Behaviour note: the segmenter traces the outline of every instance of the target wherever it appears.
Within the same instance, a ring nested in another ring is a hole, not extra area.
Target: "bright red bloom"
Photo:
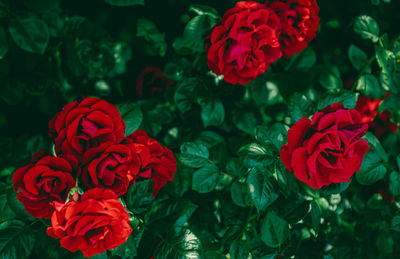
[[[319,9],[316,0],[286,0],[282,1],[267,1],[266,5],[276,12],[280,19],[281,23],[281,31],[280,38],[281,48],[284,56],[287,58],[304,49],[311,40],[316,37],[316,33],[318,29],[320,19],[318,15]]]
[[[75,186],[75,181],[72,174],[76,164],[70,162],[74,160],[72,156],[67,160],[60,157],[54,157],[45,151],[38,151],[33,157],[30,165],[17,169],[13,176],[13,183],[15,191],[18,192],[17,197],[20,202],[24,205],[26,211],[34,217],[39,218],[50,218],[54,210],[51,204],[54,201],[61,202],[65,202],[70,189]]]
[[[119,112],[115,106],[101,99],[89,97],[79,101],[75,101],[64,106],[63,110],[56,115],[49,123],[50,135],[54,140],[55,144],[55,150],[58,155],[69,154],[76,156],[80,160],[85,152],[91,152],[96,153],[102,150],[106,147],[112,144],[121,142],[124,138],[125,124]]]
[[[340,103],[334,103],[313,115],[312,120],[306,118],[302,118],[295,124],[291,128],[288,132],[288,143],[283,146],[280,152],[282,162],[289,171],[293,172],[298,179],[304,182],[311,187],[319,189],[323,186],[333,183],[348,182],[353,174],[360,169],[363,157],[369,149],[368,143],[360,137],[366,134],[368,128],[367,124],[361,122],[361,115],[354,109],[347,109]]]
[[[133,145],[113,144],[100,153],[96,154],[95,158],[84,156],[84,164],[86,164],[82,171],[82,177],[84,185],[88,188],[99,187],[110,189],[115,192],[119,196],[125,194],[130,186],[134,181],[139,173],[140,165],[140,161],[138,156],[135,152]]]
[[[233,84],[245,84],[249,82],[259,75],[265,72],[271,63],[277,60],[282,55],[279,42],[280,26],[280,22],[278,16],[269,8],[259,3],[252,1],[243,1],[237,3],[235,7],[227,11],[220,22],[214,28],[211,33],[210,42],[205,43],[207,49],[209,45],[208,54],[208,64],[210,69],[215,73],[219,75],[223,75],[226,82]]]
[[[155,197],[160,189],[165,185],[167,181],[173,180],[176,169],[177,163],[173,155],[172,151],[165,147],[162,147],[155,139],[148,137],[147,132],[140,130],[138,130],[126,138],[126,142],[132,144],[135,151],[138,155],[140,159],[141,163],[141,168],[138,176],[142,178],[153,179],[153,193]]]
[[[107,250],[116,248],[127,240],[132,231],[129,219],[129,214],[126,209],[120,202],[117,195],[109,189],[94,188],[89,190],[84,193],[79,201],[71,201],[66,204],[54,203],[56,209],[51,218],[51,226],[47,228],[47,234],[56,239],[60,239],[61,246],[72,252],[79,250],[82,251],[84,256],[87,257],[102,253]]]

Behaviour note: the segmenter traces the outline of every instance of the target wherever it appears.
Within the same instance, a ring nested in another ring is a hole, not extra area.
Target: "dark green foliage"
[[[231,85],[208,69],[205,37],[226,11],[235,5],[237,1],[129,0],[0,0],[0,258],[84,258],[81,252],[72,253],[60,247],[60,243],[45,233],[51,221],[30,217],[16,197],[12,184],[12,176],[17,168],[27,165],[35,151],[53,149],[48,134],[48,122],[66,104],[82,96],[96,96],[116,105],[126,124],[126,137],[138,129],[144,130],[153,138],[172,150],[178,163],[174,178],[153,198],[153,181],[139,179],[121,199],[131,213],[132,234],[126,243],[92,258],[152,258],[158,259],[195,258],[255,258],[265,259],[288,258],[398,258],[400,249],[400,134],[390,132],[378,138],[370,132],[364,137],[370,146],[359,171],[346,183],[331,184],[318,190],[309,188],[285,168],[280,158],[280,150],[286,142],[289,128],[302,117],[310,117],[319,110],[339,101],[347,108],[354,108],[360,94],[376,99],[384,98],[377,113],[390,110],[393,122],[400,123],[400,1],[391,0],[318,1],[321,21],[317,35],[307,48],[288,59],[282,58],[270,66],[266,72],[245,86]],[[144,76],[143,92],[153,93],[140,98],[136,86],[138,77],[146,66],[161,68],[165,78],[152,81],[151,75]],[[162,88],[158,93],[145,87]],[[167,78],[174,81],[167,86],[163,83]]]

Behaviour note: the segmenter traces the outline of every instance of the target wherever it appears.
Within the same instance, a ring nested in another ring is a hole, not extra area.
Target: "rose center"
[[[60,179],[52,177],[44,177],[40,179],[38,185],[39,188],[46,193],[51,193],[58,192],[58,190],[60,186]]]
[[[104,159],[99,165],[97,175],[98,178],[101,179],[103,184],[107,186],[110,186],[114,184],[116,175],[115,171],[120,165],[125,163],[127,160],[127,158],[122,156],[122,155],[116,153],[112,153]]]
[[[89,242],[93,245],[99,241],[104,239],[105,237],[108,233],[109,232],[108,227],[99,227],[101,228],[92,229],[86,232],[85,235],[85,239],[91,241]]]

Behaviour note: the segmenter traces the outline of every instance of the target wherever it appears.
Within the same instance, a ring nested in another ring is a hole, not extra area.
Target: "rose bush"
[[[47,229],[47,233],[51,236],[60,240],[61,246],[73,252],[81,250],[86,258],[96,254],[101,253],[109,249],[115,248],[126,241],[132,231],[129,220],[129,214],[119,201],[117,195],[110,190],[98,188],[94,188],[85,192],[82,196],[79,201],[71,201],[65,204],[59,203],[53,204],[56,210],[52,216],[51,226]]]
[[[361,122],[361,116],[355,109],[345,109],[343,105],[339,103],[334,103],[313,115],[312,119],[302,118],[288,131],[288,143],[283,146],[280,152],[281,158],[283,163],[287,169],[295,174],[297,178],[313,188],[317,188],[334,183],[348,182],[353,174],[360,170],[362,160],[365,154],[369,149],[368,143],[361,138],[366,132],[368,128],[367,124]]]
[[[317,1],[311,0],[216,1],[138,0],[71,1],[47,0],[15,1],[0,0],[0,258],[83,259],[86,255],[104,259],[145,258],[397,258],[400,250],[400,135],[396,129],[400,119],[400,59],[398,30],[400,2],[392,0]]]

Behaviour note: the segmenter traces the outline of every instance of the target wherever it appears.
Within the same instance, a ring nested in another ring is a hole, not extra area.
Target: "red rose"
[[[173,155],[172,151],[167,148],[163,148],[155,139],[148,137],[147,133],[141,130],[138,130],[125,139],[127,142],[132,144],[141,161],[141,169],[138,176],[144,178],[153,179],[153,195],[156,196],[160,189],[165,185],[167,181],[173,180],[174,174],[176,171],[176,167],[177,163]]]
[[[398,131],[398,124],[394,123],[390,120],[392,113],[389,111],[382,111],[374,120],[370,125],[371,130],[377,138],[382,138],[386,133],[391,132],[397,133]]]
[[[81,250],[86,258],[98,254],[102,253],[108,249],[113,249],[125,242],[128,238],[132,231],[129,219],[129,214],[125,208],[120,202],[117,195],[109,189],[94,188],[89,190],[82,195],[80,201],[71,201],[66,204],[54,203],[56,209],[51,218],[51,226],[47,228],[47,234],[56,239],[60,239],[61,246],[73,252]]]
[[[369,123],[369,130],[374,133],[377,138],[381,138],[388,132],[398,132],[398,125],[390,121],[391,115],[391,111],[383,111],[377,116],[379,106],[382,101],[381,99],[371,99],[364,95],[360,95],[357,100],[355,109],[360,113],[363,123]],[[384,98],[384,99],[390,95],[386,94]]]
[[[320,19],[318,15],[319,11],[319,8],[315,0],[285,0],[283,1],[275,1],[271,3],[267,0],[266,5],[276,12],[280,19],[281,25],[280,43],[283,55],[287,58],[304,49],[311,40],[316,37],[316,33],[318,29]]]
[[[243,1],[237,3],[235,7],[227,11],[223,17],[221,22],[212,30],[210,41],[210,46],[208,52],[208,64],[210,69],[215,73],[219,75],[224,75],[224,80],[232,84],[245,84],[249,82],[257,76],[265,72],[271,63],[277,60],[282,55],[279,42],[280,26],[280,22],[278,16],[269,8],[263,5],[253,1]]]
[[[118,196],[122,195],[126,193],[131,183],[135,180],[140,168],[140,161],[132,145],[113,144],[93,158],[84,156],[84,163],[87,164],[82,171],[82,177],[84,185],[88,188],[99,187],[110,189],[115,192]]]
[[[60,157],[54,157],[45,151],[38,151],[33,157],[30,165],[17,169],[13,176],[13,184],[16,192],[20,191],[17,195],[18,200],[24,205],[26,211],[34,217],[39,218],[50,218],[54,210],[51,205],[52,201],[65,202],[70,189],[75,186],[75,180],[71,174],[76,165],[72,164],[68,161],[73,161],[73,157],[67,160]]]
[[[169,79],[164,76],[162,70],[156,67],[145,67],[143,71],[142,70],[137,79],[136,86],[137,93],[140,99],[145,98],[156,96],[162,93],[166,87],[174,85],[175,83],[174,81]]]
[[[380,104],[382,100],[380,99],[371,99],[366,96],[362,95],[360,95],[357,100],[357,102],[355,108],[360,114],[362,123],[368,123],[372,122],[377,114],[379,105]]]
[[[89,150],[95,153],[114,143],[119,143],[124,138],[125,125],[117,108],[111,104],[101,99],[91,98],[86,98],[81,101],[75,101],[64,106],[63,110],[56,115],[49,123],[50,135],[54,139],[55,145],[55,150],[57,154],[71,154],[76,156],[80,159],[85,152]]]
[[[359,171],[365,153],[369,150],[369,146],[367,142],[361,138],[366,132],[368,128],[367,124],[361,122],[360,114],[354,109],[347,109],[339,102],[325,108],[313,115],[312,120],[306,118],[302,118],[295,124],[291,128],[288,132],[288,143],[283,146],[280,152],[282,162],[289,171],[293,172],[298,179],[304,182],[311,187],[319,189],[323,186],[333,183],[348,182],[355,171]]]

